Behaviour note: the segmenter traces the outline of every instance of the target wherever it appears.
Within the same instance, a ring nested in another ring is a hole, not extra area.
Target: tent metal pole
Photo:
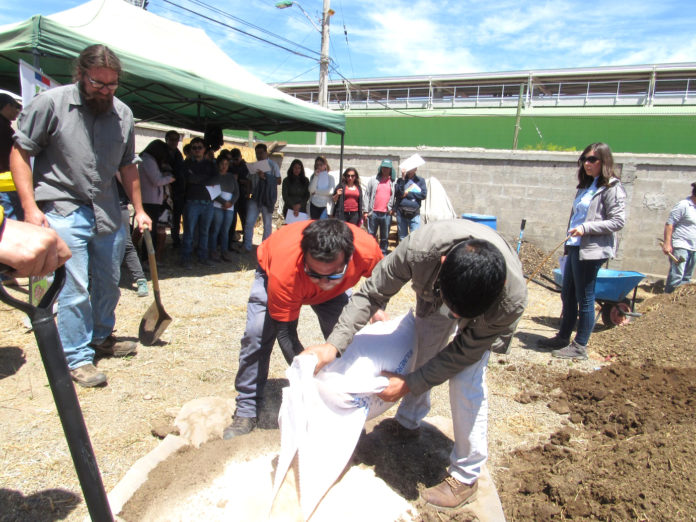
[[[341,135],[340,161],[339,176],[339,177],[342,175],[343,171],[344,148],[344,143],[345,135],[343,132]]]

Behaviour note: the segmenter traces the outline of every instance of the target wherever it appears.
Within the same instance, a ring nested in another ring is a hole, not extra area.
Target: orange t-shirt
[[[287,322],[298,319],[302,305],[311,305],[323,303],[343,293],[354,286],[363,276],[369,277],[373,269],[383,256],[376,240],[368,233],[352,224],[348,224],[354,236],[354,252],[349,262],[344,276],[336,286],[329,290],[325,291],[311,281],[304,271],[304,257],[301,247],[302,231],[313,221],[304,221],[284,226],[262,242],[257,251],[258,264],[268,276],[268,309],[272,318],[278,321]]]

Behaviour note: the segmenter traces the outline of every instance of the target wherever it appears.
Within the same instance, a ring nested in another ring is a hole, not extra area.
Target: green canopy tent
[[[19,91],[18,67],[19,59],[40,67],[44,73],[61,83],[71,82],[72,60],[88,45],[102,43],[110,47],[122,60],[123,74],[116,95],[131,107],[136,118],[201,131],[212,124],[224,129],[253,130],[260,133],[271,133],[281,131],[327,131],[341,134],[342,142],[345,129],[345,116],[301,101],[267,85],[234,62],[201,30],[168,20],[133,6],[122,0],[93,0],[75,8],[48,16],[37,15],[24,22],[0,27],[0,88]]]

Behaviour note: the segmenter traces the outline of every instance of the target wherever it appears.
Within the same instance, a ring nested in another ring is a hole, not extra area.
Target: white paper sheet
[[[285,219],[286,224],[290,224],[301,221],[308,220],[309,218],[308,214],[303,212],[299,212],[297,216],[294,215],[294,211],[292,209],[288,209]]]
[[[414,169],[419,167],[426,163],[420,155],[416,153],[411,156],[405,160],[400,164],[400,170],[403,172],[407,172]]]
[[[247,163],[249,173],[254,174],[259,170],[265,173],[271,172],[271,168],[267,159],[251,163]]]
[[[206,188],[210,195],[212,201],[222,193],[220,185],[213,185],[211,186],[206,186]]]

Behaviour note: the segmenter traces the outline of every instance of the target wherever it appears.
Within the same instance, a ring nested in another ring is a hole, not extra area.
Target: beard
[[[98,92],[98,91],[91,94],[86,92],[84,85],[84,80],[79,82],[79,89],[83,100],[85,104],[92,113],[99,115],[108,112],[113,106],[113,93],[109,93],[108,95],[104,95]]]

